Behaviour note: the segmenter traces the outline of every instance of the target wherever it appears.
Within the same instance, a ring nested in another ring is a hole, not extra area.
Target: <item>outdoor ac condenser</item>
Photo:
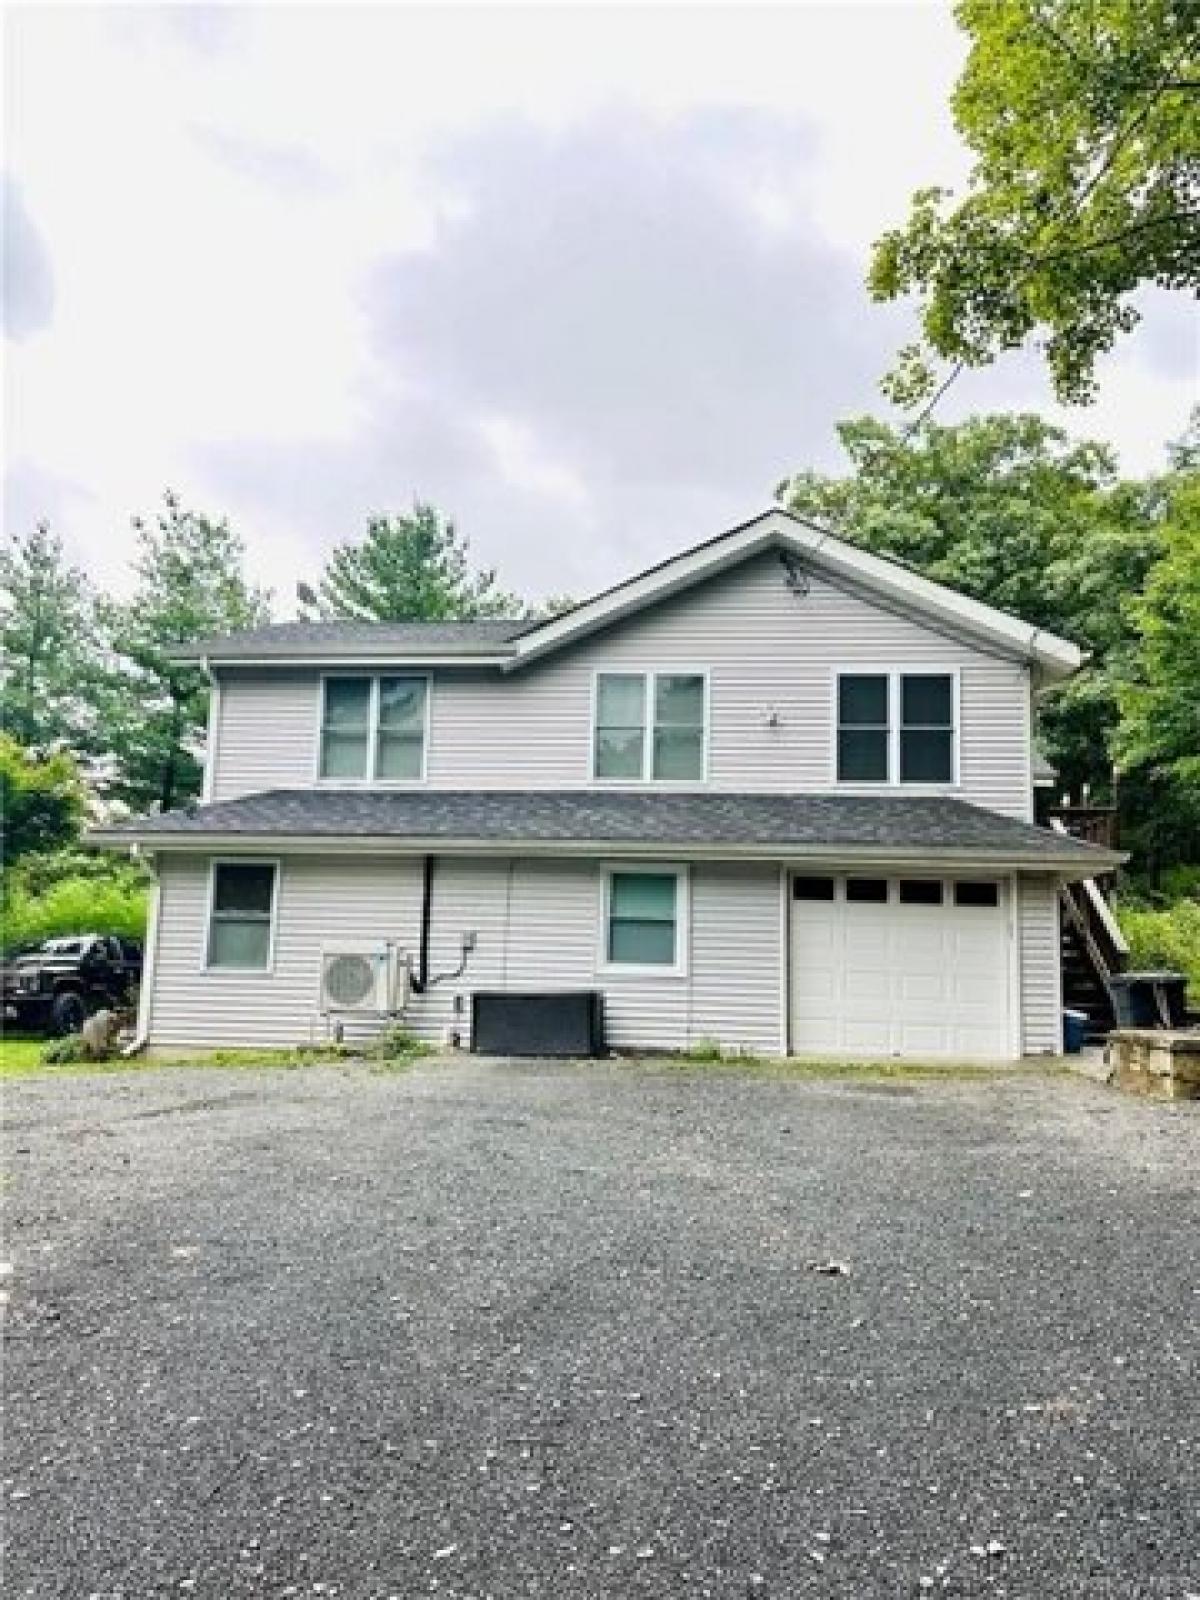
[[[403,1012],[408,1000],[409,970],[407,956],[396,946],[377,941],[371,942],[342,941],[322,948],[320,975],[320,1009],[323,1013],[387,1015]]]

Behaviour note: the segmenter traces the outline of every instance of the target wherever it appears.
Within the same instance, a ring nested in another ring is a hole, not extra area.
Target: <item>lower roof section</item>
[[[968,861],[1089,876],[1120,864],[1120,855],[950,797],[846,794],[748,794],[651,790],[488,791],[316,788],[272,791],[135,819],[91,831],[89,842],[111,848],[320,850],[550,854],[610,852],[683,858],[837,859],[903,862]]]

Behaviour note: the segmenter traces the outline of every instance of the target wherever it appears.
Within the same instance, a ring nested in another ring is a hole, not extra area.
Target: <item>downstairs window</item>
[[[271,967],[278,870],[277,863],[258,861],[215,861],[211,866],[210,901],[206,955],[206,967],[218,970],[267,971]]]
[[[684,973],[686,961],[685,940],[686,873],[684,868],[652,868],[643,869],[610,868],[605,874],[605,892],[603,965],[611,968],[667,975]]]

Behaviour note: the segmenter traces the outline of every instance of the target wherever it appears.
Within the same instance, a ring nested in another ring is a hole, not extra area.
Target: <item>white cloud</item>
[[[148,507],[167,483],[245,531],[260,578],[311,571],[329,544],[358,532],[364,513],[424,494],[444,501],[505,580],[543,589],[582,589],[680,538],[699,537],[761,504],[784,469],[836,460],[832,423],[849,411],[883,408],[873,385],[896,339],[895,314],[872,308],[860,286],[867,247],[920,183],[961,181],[966,166],[946,106],[964,48],[945,4],[827,5],[768,8],[23,8],[8,14],[9,158],[41,258],[33,305],[6,357],[9,521],[50,514],[100,578],[120,582],[131,512]],[[1193,384],[1174,312],[1156,306],[1150,327],[1108,364],[1100,404],[1069,423],[1114,439],[1131,468],[1148,467],[1183,420]],[[1049,404],[1040,372],[1024,361],[971,380],[951,408]]]

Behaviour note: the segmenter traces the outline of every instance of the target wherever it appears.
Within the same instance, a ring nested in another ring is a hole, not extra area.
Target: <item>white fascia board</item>
[[[315,655],[270,655],[251,657],[209,655],[206,659],[208,668],[224,670],[242,668],[305,667],[320,669],[400,669],[438,667],[498,667],[507,664],[509,656],[505,654],[440,654],[428,652],[398,654],[376,651],[362,656],[342,651]],[[188,658],[175,658],[188,664],[200,665],[199,658]]]
[[[513,671],[571,640],[608,625],[765,550],[775,548],[791,550],[798,558],[1039,665],[1046,681],[1069,676],[1082,662],[1082,652],[1068,641],[950,589],[779,510],[771,510],[723,536],[699,546],[514,639],[503,670]]]
[[[463,837],[398,838],[393,835],[262,835],[215,833],[120,835],[94,829],[84,840],[93,847],[124,850],[135,844],[151,845],[164,854],[219,852],[223,856],[300,853],[331,855],[435,855],[639,858],[662,860],[756,861],[821,863],[833,868],[837,863],[927,870],[950,866],[958,870],[1048,872],[1072,881],[1113,869],[1127,859],[1123,854],[1098,849],[1088,859],[1009,850],[989,852],[974,848],[883,847],[836,844],[782,845],[778,843],[726,844],[673,843],[669,841],[486,839]]]

